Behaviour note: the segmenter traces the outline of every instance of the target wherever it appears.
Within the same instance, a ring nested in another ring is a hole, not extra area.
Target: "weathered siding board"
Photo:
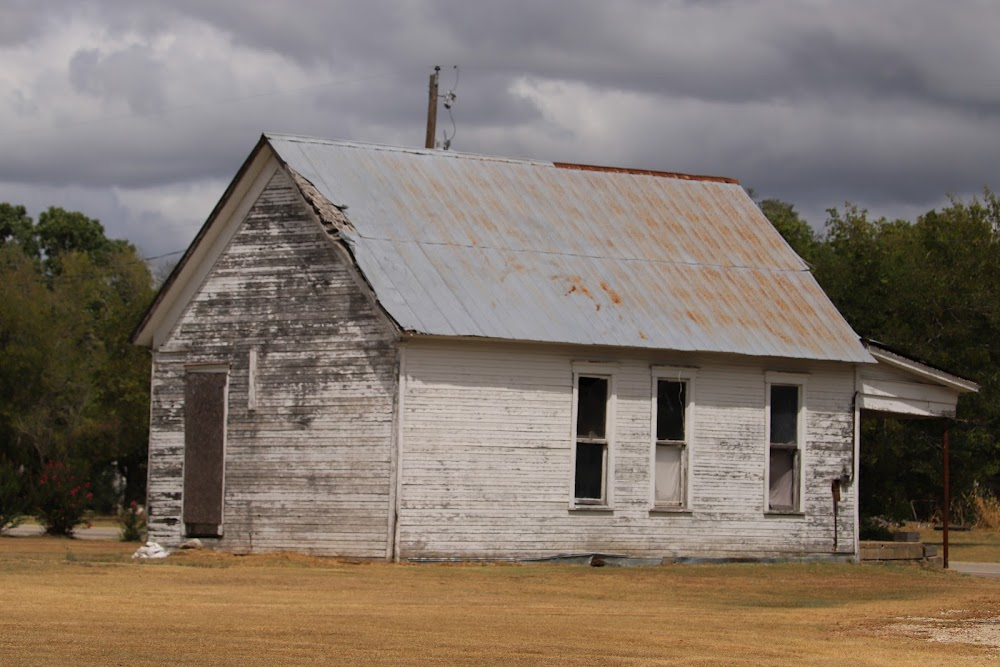
[[[781,369],[759,360],[715,356],[654,359],[594,348],[595,360],[615,362],[616,410],[612,512],[570,511],[572,362],[586,358],[581,349],[424,340],[408,343],[401,455],[400,557],[530,557],[572,552],[600,551],[659,556],[824,556],[832,553],[833,531],[831,480],[851,463],[853,367],[783,361]],[[689,513],[650,513],[651,364],[697,366],[690,450],[692,491]],[[806,493],[802,516],[770,516],[764,514],[765,418],[765,372],[773,369],[807,373]],[[844,488],[837,536],[841,553],[853,548],[854,487]]]
[[[174,545],[182,538],[181,493],[183,475],[184,411],[183,381],[186,364],[205,363],[230,364],[229,407],[226,449],[224,531],[218,546],[239,552],[286,549],[359,557],[384,557],[386,552],[390,478],[389,467],[396,374],[394,336],[383,318],[359,289],[351,268],[307,212],[289,179],[279,170],[242,222],[240,227],[175,328],[154,355],[150,457],[150,539]],[[248,410],[250,349],[257,349],[256,410]]]

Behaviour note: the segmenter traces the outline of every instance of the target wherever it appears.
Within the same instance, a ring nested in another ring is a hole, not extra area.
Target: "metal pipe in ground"
[[[841,499],[841,488],[840,479],[833,479],[831,484],[833,505],[833,552],[838,553],[838,505]]]

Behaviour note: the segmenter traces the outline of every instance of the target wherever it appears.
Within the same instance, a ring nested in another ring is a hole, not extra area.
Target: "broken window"
[[[610,383],[608,377],[579,375],[577,379],[576,396],[577,402],[574,498],[577,504],[606,504],[608,457],[607,427],[610,396]]]
[[[687,451],[687,382],[661,379],[656,379],[655,419],[654,488],[654,506],[665,508],[683,508],[686,503]]]
[[[226,437],[228,370],[189,369],[185,376],[183,517],[186,535],[193,537],[218,537],[222,535],[224,476],[224,453]]]
[[[799,386],[772,384],[769,390],[769,421],[770,425],[768,467],[768,509],[772,511],[797,511],[799,507],[799,499],[801,458],[800,451],[801,392]]]

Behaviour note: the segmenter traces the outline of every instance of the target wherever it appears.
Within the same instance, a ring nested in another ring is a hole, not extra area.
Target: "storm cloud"
[[[513,1],[502,3],[390,0],[365,2],[221,0],[12,2],[0,11],[0,200],[26,204],[36,213],[49,204],[79,209],[102,220],[111,235],[131,239],[149,256],[185,248],[263,130],[392,144],[423,145],[428,73],[442,64],[441,89],[455,89],[454,126],[442,109],[437,134],[454,134],[453,150],[732,176],[761,196],[790,200],[815,225],[822,225],[825,209],[851,200],[877,215],[910,218],[945,202],[948,194],[969,198],[996,184],[1000,168],[1000,46],[991,33],[1000,22],[1000,5],[982,0],[942,3],[923,0],[781,2]]]

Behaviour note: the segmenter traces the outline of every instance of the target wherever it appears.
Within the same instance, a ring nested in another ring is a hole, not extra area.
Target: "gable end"
[[[215,208],[159,291],[131,336],[132,343],[157,349],[165,341],[184,314],[264,191],[278,172],[283,171],[292,181],[304,212],[308,210],[308,217],[324,230],[326,237],[351,268],[352,277],[358,288],[373,305],[392,334],[398,334],[399,326],[378,301],[372,288],[360,270],[343,233],[355,232],[353,225],[343,212],[321,195],[311,183],[282,161],[263,139],[247,159]]]

